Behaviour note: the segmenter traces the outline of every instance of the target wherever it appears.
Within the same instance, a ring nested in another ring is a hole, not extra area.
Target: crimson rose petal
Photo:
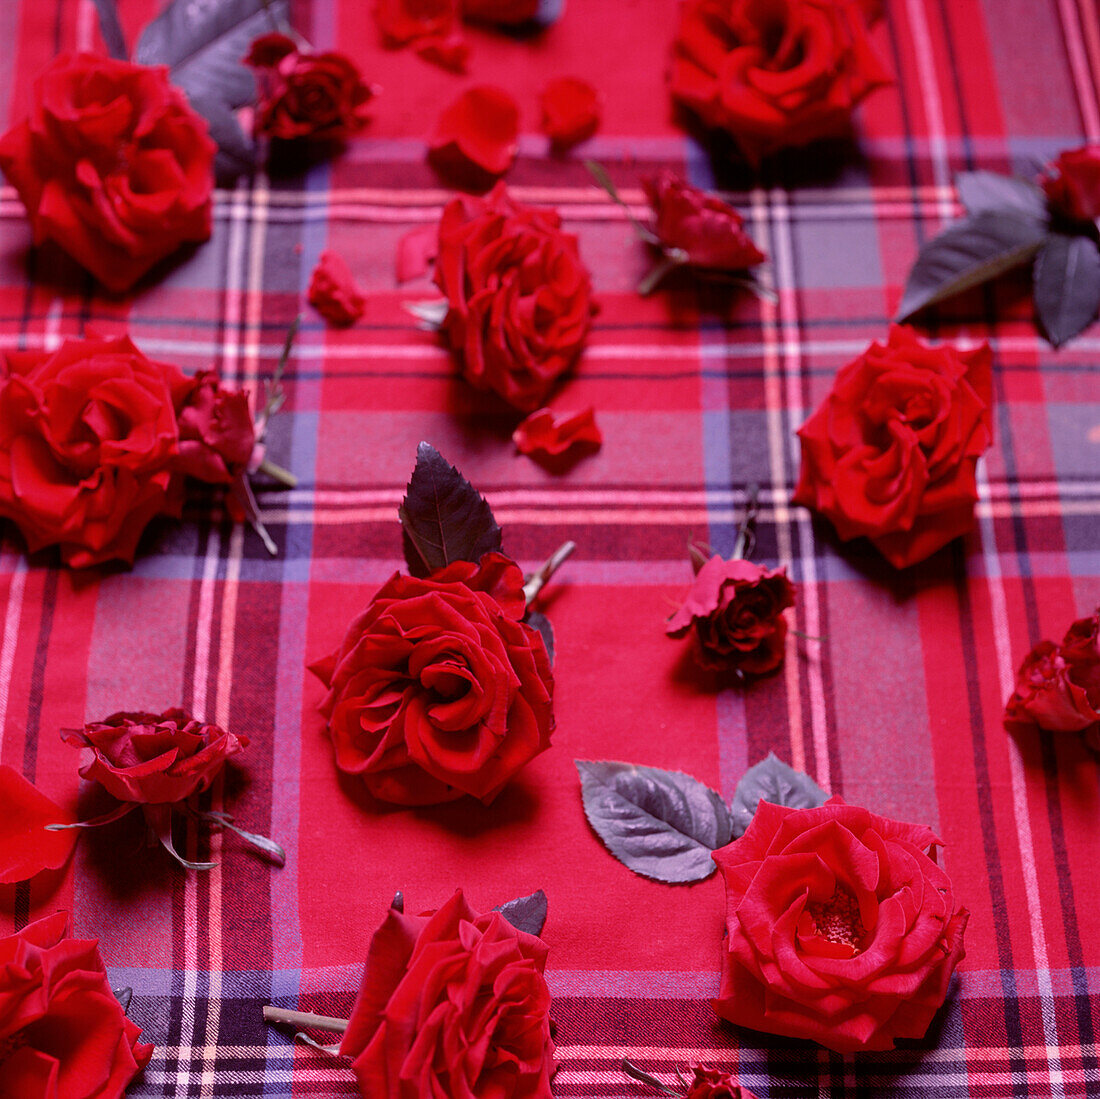
[[[565,76],[551,80],[541,92],[542,122],[542,132],[548,136],[555,147],[565,149],[589,139],[595,134],[600,124],[602,109],[601,97],[596,89],[586,81],[576,77]]]
[[[330,324],[344,327],[352,325],[361,318],[365,310],[365,299],[344,259],[335,251],[327,250],[321,253],[318,263],[312,273],[308,291],[308,300]]]
[[[0,803],[3,807],[0,817],[0,882],[7,883],[27,880],[45,869],[58,869],[67,861],[76,842],[76,832],[71,829],[52,831],[45,829],[48,824],[73,824],[75,820],[73,813],[62,809],[10,766],[0,766]]]
[[[496,177],[502,175],[511,167],[518,147],[519,109],[513,97],[504,89],[489,85],[477,85],[461,93],[439,116],[429,142],[429,156],[440,168],[463,175]]]
[[[594,451],[602,445],[603,438],[595,420],[594,409],[590,407],[580,411],[556,413],[548,408],[540,409],[528,416],[514,431],[512,437],[514,444],[521,453],[544,460],[553,460]]]

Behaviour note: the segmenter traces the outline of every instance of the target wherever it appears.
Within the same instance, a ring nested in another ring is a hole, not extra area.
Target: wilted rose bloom
[[[244,473],[250,462],[256,442],[256,433],[247,393],[222,389],[215,371],[201,371],[192,378],[186,390],[178,397],[176,410],[179,433],[179,455],[174,465],[183,474],[210,484],[230,484]]]
[[[794,605],[794,587],[782,569],[771,570],[742,559],[726,560],[715,554],[700,569],[683,605],[668,621],[665,631],[669,637],[680,638],[691,632],[694,656],[700,665],[711,670],[736,672],[747,675],[760,675],[775,670],[783,661],[787,624],[782,611]]]
[[[256,38],[245,61],[257,72],[258,98],[255,115],[255,131],[265,136],[282,139],[311,138],[333,140],[348,138],[362,130],[368,123],[367,105],[376,91],[364,81],[352,59],[338,52],[301,53],[293,40],[283,34],[273,33]]]
[[[1100,218],[1100,143],[1062,152],[1054,162],[1048,166],[1041,183],[1050,203],[1057,211],[1074,220],[1091,221]]]
[[[247,746],[249,738],[228,733],[215,725],[198,721],[181,709],[173,708],[159,714],[148,712],[118,712],[101,721],[87,723],[82,729],[63,730],[63,739],[74,748],[91,749],[91,757],[79,770],[83,778],[97,782],[120,801],[154,805],[178,803],[209,787],[228,759]]]
[[[690,266],[706,270],[726,271],[747,268],[764,262],[767,258],[744,230],[744,220],[734,208],[715,196],[690,185],[667,169],[656,177],[643,180],[643,186],[654,213],[653,232],[659,239],[663,250]]]
[[[1025,658],[1018,672],[1014,692],[1007,701],[1004,718],[1006,727],[1012,731],[1032,731],[1039,729],[1054,733],[1083,732],[1088,743],[1100,751],[1100,612],[1073,622],[1059,646],[1048,640],[1041,641]]]

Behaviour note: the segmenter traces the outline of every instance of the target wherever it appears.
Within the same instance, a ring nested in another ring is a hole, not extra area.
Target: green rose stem
[[[529,607],[542,588],[558,569],[572,554],[576,548],[576,544],[571,540],[562,544],[546,562],[535,572],[526,577],[523,591]]]
[[[349,1020],[296,1011],[265,1005],[263,1009],[263,1016],[265,1021],[277,1024],[283,1024],[299,1027],[306,1027],[338,1033],[346,1031]]]

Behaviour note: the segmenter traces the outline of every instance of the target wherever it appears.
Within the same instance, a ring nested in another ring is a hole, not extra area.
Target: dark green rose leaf
[[[1007,210],[1013,210],[1045,221],[1049,218],[1045,195],[1040,187],[1019,178],[982,170],[962,173],[956,176],[956,187],[960,200],[970,215]]]
[[[171,80],[191,97],[203,96],[219,100],[232,110],[253,101],[255,94],[255,80],[251,71],[242,61],[255,37],[287,27],[290,0],[223,0],[199,2],[195,0],[173,0],[144,30],[136,46],[134,60],[142,65],[168,65]]]
[[[733,837],[738,838],[747,830],[761,799],[773,804],[795,808],[813,808],[825,803],[830,796],[807,775],[792,768],[777,758],[772,752],[767,758],[746,771],[735,792],[731,807],[731,821]]]
[[[217,98],[205,95],[195,95],[190,98],[191,107],[206,119],[210,130],[210,135],[218,147],[214,167],[215,177],[221,185],[230,185],[239,175],[248,173],[255,167],[257,160],[257,150],[254,142],[243,130],[234,111]]]
[[[541,889],[530,895],[516,899],[496,907],[494,910],[499,912],[518,930],[536,936],[540,935],[547,919],[548,903],[545,893]]]
[[[731,841],[730,815],[718,793],[687,774],[618,762],[576,761],[581,781],[584,810],[589,823],[611,853],[632,871],[649,878],[668,883],[695,882],[709,877],[716,869],[710,853]]]
[[[94,0],[97,13],[101,36],[107,48],[110,57],[117,60],[128,60],[129,55],[121,25],[115,0]]]
[[[1088,236],[1055,232],[1049,236],[1037,256],[1034,269],[1034,299],[1040,322],[1050,343],[1057,348],[1082,331],[1095,318],[1100,307],[1100,251],[1095,240]]]
[[[112,988],[112,992],[120,1004],[123,1014],[127,1013],[132,1000],[133,992],[132,988],[128,987]]]
[[[529,611],[525,619],[526,623],[536,629],[542,637],[552,666],[554,661],[554,635],[552,626],[548,618],[539,611]]]
[[[427,442],[418,444],[416,465],[398,513],[404,530],[406,561],[413,576],[425,577],[453,562],[462,560],[477,562],[483,554],[501,549],[501,532],[488,504],[472,485]]]
[[[977,214],[953,225],[923,246],[911,271],[895,319],[900,322],[922,309],[996,277],[1013,268],[1028,263],[1040,248],[1048,230],[1043,220],[1017,211],[1003,210]]]

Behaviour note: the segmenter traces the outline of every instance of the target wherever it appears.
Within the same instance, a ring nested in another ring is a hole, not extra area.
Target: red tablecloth
[[[17,531],[5,524],[0,562],[0,757],[57,799],[73,801],[81,784],[58,730],[117,710],[181,705],[252,739],[238,772],[212,790],[212,803],[286,846],[288,865],[277,871],[232,838],[213,840],[214,871],[187,875],[144,842],[137,818],[85,835],[67,870],[0,890],[0,930],[64,907],[80,935],[98,938],[115,982],[134,988],[132,1014],[158,1049],[130,1096],[355,1095],[348,1069],[262,1025],[264,1002],[339,1014],[350,1008],[369,938],[397,889],[413,911],[436,907],[460,886],[480,909],[544,888],[562,1096],[643,1094],[617,1070],[623,1055],[661,1074],[695,1059],[733,1068],[761,1095],[1099,1096],[1100,936],[1097,758],[1076,738],[1007,737],[1000,719],[1020,659],[1100,600],[1100,327],[1055,352],[1036,334],[1024,275],[964,296],[931,335],[993,346],[996,439],[981,467],[976,529],[902,574],[789,503],[797,468],[796,429],[827,391],[836,369],[885,331],[918,246],[959,213],[952,174],[978,167],[1030,176],[1059,150],[1100,138],[1100,20],[1094,0],[888,0],[873,37],[897,78],[858,109],[856,142],[779,159],[758,176],[710,159],[673,119],[663,76],[678,9],[674,0],[568,0],[563,19],[544,35],[520,40],[473,28],[469,78],[381,48],[367,0],[297,3],[295,26],[318,47],[340,47],[382,88],[370,127],[337,158],[217,192],[214,239],[125,297],[108,298],[56,251],[37,251],[14,190],[0,190],[0,348],[51,348],[71,334],[127,331],[148,355],[249,387],[270,374],[292,317],[304,314],[269,452],[301,479],[296,490],[259,493],[279,557],[226,517],[216,493],[194,494],[181,522],[155,522],[132,569],[62,570],[50,551],[28,557]],[[582,814],[574,758],[624,760],[690,772],[730,797],[745,768],[772,751],[850,802],[933,827],[945,842],[944,862],[971,916],[959,978],[927,1038],[888,1054],[848,1056],[719,1024],[712,1013],[724,917],[720,881],[671,888],[633,876],[604,851]],[[579,546],[544,600],[557,634],[555,742],[488,808],[466,801],[428,809],[380,808],[336,770],[316,707],[323,690],[305,665],[335,648],[351,616],[402,562],[397,509],[421,439],[429,440],[490,498],[510,553],[532,568],[569,537]],[[508,86],[523,110],[521,152],[507,183],[519,200],[558,207],[591,272],[600,310],[585,353],[554,407],[595,406],[606,444],[566,476],[552,476],[512,450],[513,412],[458,380],[449,355],[403,308],[436,295],[428,280],[397,286],[394,246],[410,228],[434,223],[450,193],[426,164],[424,139],[441,107],[474,80]],[[749,484],[761,485],[758,560],[785,565],[800,591],[783,671],[742,690],[721,686],[662,633],[690,578],[689,539],[729,554]],[[630,203],[642,204],[639,178],[667,165],[729,193],[770,258],[778,302],[680,280],[642,300],[632,289],[650,260],[621,210],[591,183],[580,155],[605,163]],[[57,51],[98,44],[90,0],[10,0],[0,5],[0,121],[26,112],[33,76]],[[559,74],[586,76],[606,96],[603,129],[576,156],[552,157],[538,131],[537,91]],[[329,331],[304,301],[311,270],[324,247],[341,252],[368,296],[365,318],[348,331]],[[154,0],[121,0],[129,39],[155,12]]]

